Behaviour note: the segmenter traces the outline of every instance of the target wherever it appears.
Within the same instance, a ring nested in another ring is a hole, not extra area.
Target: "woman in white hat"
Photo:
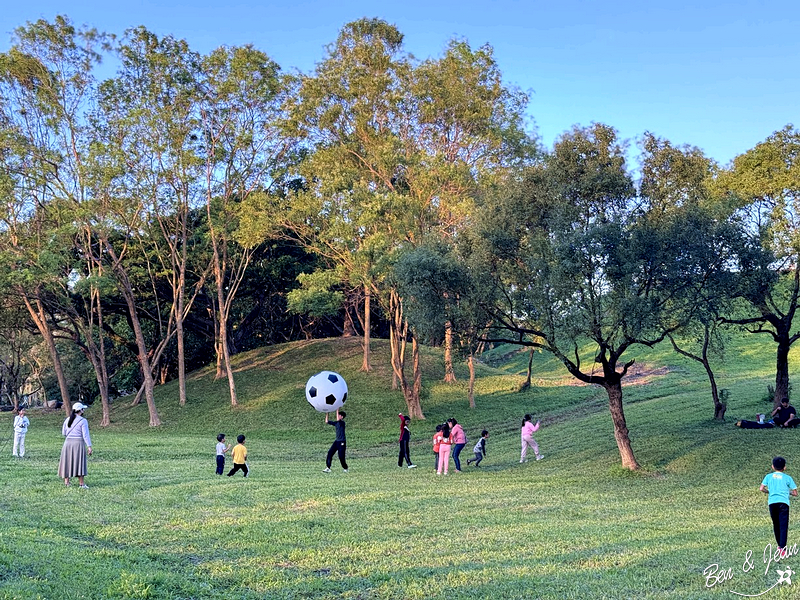
[[[78,477],[81,488],[88,489],[84,482],[84,477],[87,471],[87,455],[92,455],[92,447],[87,420],[83,416],[84,410],[89,407],[77,401],[73,406],[71,414],[65,421],[62,427],[62,434],[66,437],[61,454],[58,471],[59,476],[63,478],[65,485],[70,486],[70,477]]]

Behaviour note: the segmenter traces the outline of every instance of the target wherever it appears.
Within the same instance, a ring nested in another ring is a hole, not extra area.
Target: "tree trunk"
[[[361,368],[361,371],[367,372],[371,371],[371,356],[370,352],[371,332],[371,292],[368,286],[365,283],[364,288],[365,299],[364,297],[364,319],[363,360]]]
[[[622,389],[620,380],[603,384],[608,396],[609,408],[611,415],[614,428],[614,434],[620,455],[623,467],[632,470],[636,470],[641,467],[636,460],[631,444],[624,414]]]
[[[774,407],[778,406],[782,398],[789,398],[789,376],[788,357],[791,346],[787,335],[781,335],[777,339],[778,343],[776,365],[776,381],[773,402]]]
[[[180,287],[178,293],[176,317],[177,353],[179,392],[179,406],[185,406],[186,402],[186,383],[185,360],[185,345],[183,324],[184,318],[184,292],[185,284],[181,276]]]
[[[128,302],[134,329],[135,338],[137,343],[140,365],[143,375],[143,381],[144,393],[149,413],[149,425],[152,427],[161,426],[161,421],[156,408],[154,397],[154,382],[150,362],[147,353],[146,346],[139,318],[132,297]]]
[[[419,343],[416,335],[412,333],[412,349],[413,375],[412,398],[413,398],[416,410],[416,418],[421,419],[425,418],[422,411],[421,406],[422,378],[420,359]]]
[[[456,376],[454,370],[452,356],[452,346],[453,340],[452,323],[448,320],[445,325],[445,340],[444,357],[445,369],[444,382],[449,383],[456,382]]]
[[[469,377],[468,394],[469,404],[470,408],[475,408],[474,391],[475,375],[474,352],[471,351],[468,359]]]
[[[67,416],[69,416],[71,409],[71,401],[68,387],[59,354],[56,347],[52,331],[47,320],[41,300],[37,296],[36,303],[36,308],[34,308],[24,290],[19,289],[19,294],[22,298],[36,326],[46,343],[57,379],[62,399],[63,407]],[[37,287],[37,293],[40,291]]]
[[[354,321],[348,305],[346,304],[344,312],[344,319],[342,329],[342,338],[348,338],[356,336],[356,330]]]
[[[104,427],[110,425],[108,384],[107,373],[104,368],[100,366],[100,361],[95,349],[91,347],[87,347],[86,354],[90,361],[93,367],[101,396],[102,416],[100,425]]]
[[[532,377],[532,365],[534,353],[534,348],[529,348],[529,358],[528,362],[526,378],[522,385],[520,386],[519,391],[523,391],[531,387]]]
[[[405,351],[408,334],[408,322],[404,319],[401,300],[393,294],[390,307],[390,340],[393,376],[399,382],[407,407],[407,414],[414,419],[425,419],[422,412],[419,394],[415,394],[413,386],[409,384],[405,376]]]
[[[231,402],[231,406],[237,406],[238,404],[237,395],[232,367],[231,365],[230,356],[227,339],[227,325],[225,317],[220,312],[220,337],[222,345],[223,361],[226,375],[228,379]]]
[[[704,355],[702,363],[704,367],[711,386],[712,399],[714,406],[714,420],[724,420],[724,415],[728,406],[721,402],[719,398],[718,388],[716,382],[715,377],[709,362]]]

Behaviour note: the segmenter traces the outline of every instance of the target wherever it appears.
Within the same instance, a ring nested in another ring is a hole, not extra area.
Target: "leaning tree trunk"
[[[154,383],[151,364],[136,305],[136,300],[132,285],[125,270],[121,266],[116,256],[112,254],[114,261],[114,267],[117,277],[118,288],[126,303],[137,347],[139,362],[143,377],[143,387],[149,414],[149,423],[151,427],[161,426],[161,421],[154,401]],[[105,246],[110,249],[109,243],[106,239]]]
[[[621,381],[618,380],[613,382],[603,384],[608,396],[609,408],[611,415],[614,428],[614,434],[620,455],[623,467],[632,470],[636,470],[641,467],[636,460],[631,444],[624,414]]]
[[[718,389],[713,371],[708,360],[704,357],[702,363],[706,371],[707,376],[709,380],[711,388],[712,398],[714,406],[714,419],[717,420],[724,421],[724,415],[728,406],[720,401]]]
[[[20,294],[33,321],[46,343],[57,379],[62,399],[63,407],[67,416],[69,416],[71,409],[71,401],[68,387],[59,354],[55,344],[55,340],[51,329],[47,320],[41,300],[37,298],[36,303],[36,308],[34,308],[24,291],[20,289]]]
[[[444,359],[445,367],[444,382],[448,383],[452,383],[456,381],[456,376],[454,370],[452,356],[453,333],[452,330],[452,322],[448,320],[445,324],[445,336]]]
[[[777,338],[778,343],[776,365],[776,381],[773,402],[774,407],[778,406],[783,398],[789,398],[789,378],[788,355],[791,346],[787,335],[782,335]]]
[[[237,395],[227,339],[227,325],[225,316],[220,313],[220,336],[222,345],[223,361],[229,385],[229,389],[231,401],[231,406],[238,406]]]

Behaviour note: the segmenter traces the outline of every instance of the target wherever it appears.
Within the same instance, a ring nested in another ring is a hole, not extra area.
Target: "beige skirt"
[[[83,439],[80,438],[76,439],[67,439],[63,445],[58,470],[58,475],[63,478],[72,477],[85,476],[87,472],[87,453],[85,444]]]

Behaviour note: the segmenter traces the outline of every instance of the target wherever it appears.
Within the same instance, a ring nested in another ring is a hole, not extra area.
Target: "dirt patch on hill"
[[[645,385],[653,382],[658,378],[666,375],[677,370],[677,367],[665,366],[657,367],[653,365],[645,363],[635,363],[629,369],[622,381],[623,387],[631,385]],[[584,386],[589,385],[575,378],[570,378],[568,385],[579,386]],[[600,375],[602,371],[598,370],[594,373]]]

